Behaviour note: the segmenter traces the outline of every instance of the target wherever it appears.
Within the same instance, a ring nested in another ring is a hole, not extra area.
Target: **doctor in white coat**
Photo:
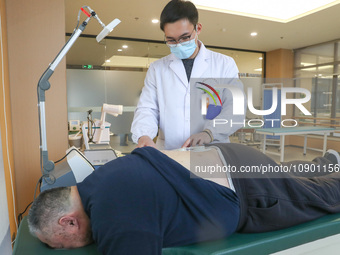
[[[172,0],[164,8],[161,15],[161,27],[165,35],[165,42],[169,46],[171,54],[152,63],[149,68],[145,80],[145,84],[136,109],[131,129],[133,142],[138,143],[137,147],[151,146],[161,149],[172,149],[207,144],[213,142],[229,142],[229,136],[242,126],[244,122],[244,114],[233,115],[233,97],[231,91],[227,89],[219,89],[219,95],[221,99],[222,110],[216,118],[223,119],[224,125],[216,125],[213,120],[206,119],[201,113],[200,108],[201,102],[193,102],[195,98],[201,100],[202,91],[198,89],[193,89],[190,80],[198,78],[204,81],[218,81],[223,79],[232,86],[238,86],[243,92],[243,87],[238,78],[238,69],[233,59],[227,56],[206,49],[202,42],[198,40],[198,36],[201,32],[202,26],[198,21],[198,13],[196,8],[190,1]],[[158,134],[156,145],[153,140]],[[195,110],[191,109],[194,104]]]

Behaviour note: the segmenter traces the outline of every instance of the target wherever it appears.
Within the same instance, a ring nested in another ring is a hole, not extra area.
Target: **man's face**
[[[197,44],[197,40],[198,40],[196,35],[199,35],[202,27],[201,23],[196,25],[196,31],[194,25],[190,23],[188,19],[182,19],[172,23],[166,23],[164,27],[165,41],[177,43],[182,40],[191,40],[195,38],[196,46]],[[198,51],[198,49],[195,50]]]
[[[51,248],[56,249],[70,249],[82,247],[87,245],[93,242],[92,235],[90,228],[87,228],[82,230],[74,231],[75,230],[70,231],[70,229],[59,227],[55,232],[54,230],[52,236],[37,234],[37,236],[41,242],[45,243],[46,244]]]

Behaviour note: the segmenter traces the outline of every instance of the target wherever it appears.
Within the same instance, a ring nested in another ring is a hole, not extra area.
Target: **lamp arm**
[[[42,161],[43,169],[43,174],[47,174],[54,169],[54,162],[48,159],[48,154],[47,145],[46,128],[45,105],[45,91],[50,88],[49,78],[53,75],[55,69],[81,34],[84,30],[88,22],[92,16],[90,16],[83,22],[66,43],[53,61],[49,66],[40,79],[38,83],[38,98],[39,104],[38,104],[40,116],[40,127],[41,145],[40,145]]]

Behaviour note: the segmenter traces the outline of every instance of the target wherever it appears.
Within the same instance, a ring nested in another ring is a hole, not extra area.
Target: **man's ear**
[[[197,23],[196,27],[197,35],[199,35],[202,29],[202,24],[201,23]]]
[[[62,226],[68,228],[66,227],[73,228],[79,228],[79,221],[76,216],[70,215],[65,215],[60,218],[58,223]]]

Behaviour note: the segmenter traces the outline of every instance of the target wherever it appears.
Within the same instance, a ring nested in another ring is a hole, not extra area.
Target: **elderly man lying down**
[[[53,248],[74,248],[87,245],[93,241],[97,243],[99,251],[104,254],[143,255],[161,254],[162,247],[179,246],[227,237],[235,232],[260,232],[280,229],[315,219],[326,214],[340,212],[340,192],[339,153],[331,151],[311,162],[293,162],[279,165],[257,150],[238,144],[218,144],[190,151],[168,151],[163,153],[151,147],[135,149],[131,154],[110,162],[95,171],[82,182],[75,186],[48,190],[40,194],[31,207],[28,218],[31,233],[35,235],[43,242]],[[211,173],[222,172],[223,176],[216,176]],[[199,177],[198,173],[208,175]]]

